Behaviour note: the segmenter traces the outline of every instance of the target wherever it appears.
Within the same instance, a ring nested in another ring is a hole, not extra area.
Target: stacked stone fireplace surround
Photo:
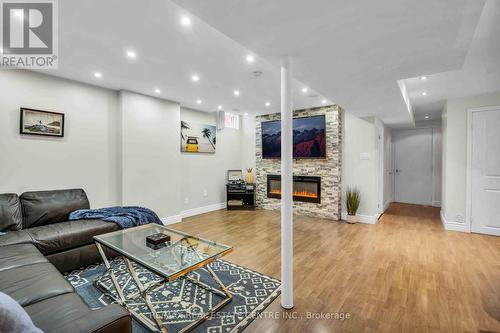
[[[336,104],[330,106],[294,111],[294,117],[305,117],[321,115],[325,115],[326,127],[326,159],[294,159],[293,172],[295,176],[321,176],[321,204],[294,201],[294,214],[337,220],[341,219],[341,168],[342,112],[342,108]],[[271,210],[280,210],[280,199],[267,197],[267,175],[276,175],[280,174],[281,163],[279,159],[262,159],[261,122],[281,119],[279,113],[256,117],[256,203],[259,208]]]

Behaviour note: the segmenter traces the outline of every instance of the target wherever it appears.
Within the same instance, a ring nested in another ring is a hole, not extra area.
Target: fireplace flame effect
[[[318,198],[318,194],[314,192],[306,191],[293,191],[293,196],[302,197],[314,198]],[[281,195],[281,190],[279,189],[273,189],[269,192],[272,194]]]

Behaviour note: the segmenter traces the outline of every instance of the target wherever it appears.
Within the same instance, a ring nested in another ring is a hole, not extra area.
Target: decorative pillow
[[[0,293],[0,332],[19,333],[44,333],[36,327],[35,327],[31,319],[24,309],[13,299],[9,296],[1,292]]]

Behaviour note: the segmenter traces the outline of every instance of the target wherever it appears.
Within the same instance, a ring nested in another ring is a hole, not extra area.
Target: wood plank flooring
[[[258,318],[248,326],[245,332],[407,332],[500,332],[500,237],[444,231],[439,219],[439,210],[435,208],[393,203],[377,225],[358,224],[354,225],[305,217],[295,217],[294,234],[294,262],[295,308],[290,312],[302,319],[284,318],[278,297],[266,310],[268,318]],[[280,213],[259,210],[254,212],[232,211],[218,211],[189,218],[170,227],[235,246],[235,251],[224,259],[280,279]],[[344,320],[322,319],[306,319],[307,312],[348,313],[351,318]]]

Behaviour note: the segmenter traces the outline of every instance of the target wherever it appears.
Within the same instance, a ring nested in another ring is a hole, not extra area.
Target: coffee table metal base
[[[139,292],[129,295],[125,295],[111,266],[100,244],[96,241],[97,248],[104,262],[113,285],[116,290],[118,297],[108,292],[102,282],[104,276],[95,281],[95,284],[100,290],[119,304],[125,307],[137,321],[141,323],[144,327],[153,332],[168,333],[167,329],[158,315],[152,303],[148,293],[166,283],[171,282],[167,279],[165,279],[144,285],[139,279],[130,259],[123,257],[128,267],[120,272],[128,272],[132,277],[139,291]],[[215,282],[222,290],[222,291],[212,287],[202,282],[185,275],[181,277],[210,291],[223,297],[223,300],[201,315],[199,319],[195,320],[179,331],[180,333],[189,332],[199,325],[213,314],[232,301],[233,296],[211,268],[207,265],[200,268],[206,270]],[[142,297],[152,314],[154,322],[147,317],[135,311],[128,306],[127,300],[131,300],[138,295]]]

